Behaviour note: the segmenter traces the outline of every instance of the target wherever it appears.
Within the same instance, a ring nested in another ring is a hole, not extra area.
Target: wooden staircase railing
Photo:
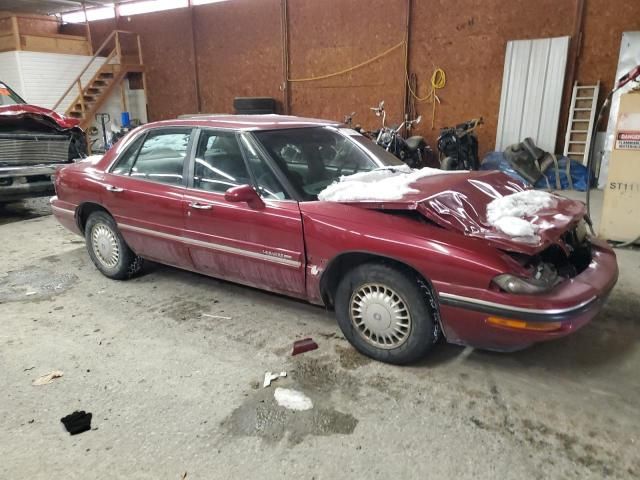
[[[80,119],[82,128],[87,128],[93,120],[93,115],[105,102],[115,87],[121,83],[129,72],[144,72],[139,34],[117,30],[110,34],[96,51],[85,67],[78,75],[56,103],[52,109],[57,109],[72,91],[75,87],[79,93],[65,111],[66,115]],[[103,64],[99,67],[93,77],[83,87],[81,79],[89,69],[105,52],[110,45],[111,49],[104,60]],[[122,39],[126,36],[135,40],[133,56],[130,51],[124,52]]]

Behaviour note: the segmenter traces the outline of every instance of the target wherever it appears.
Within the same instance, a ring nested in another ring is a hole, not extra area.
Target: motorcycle
[[[481,117],[457,125],[454,127],[446,127],[442,129],[437,141],[440,163],[440,168],[444,170],[478,170],[480,165],[478,154],[478,139],[475,131],[478,126],[483,124],[483,118]]]
[[[381,101],[379,105],[370,109],[379,117],[382,117],[382,126],[377,132],[373,132],[374,141],[383,148],[388,151],[413,168],[421,168],[430,165],[433,161],[433,152],[422,136],[411,136],[405,139],[400,133],[404,127],[408,133],[421,121],[421,115],[413,120],[406,120],[396,127],[390,127],[386,126],[386,112],[384,108],[384,101]]]

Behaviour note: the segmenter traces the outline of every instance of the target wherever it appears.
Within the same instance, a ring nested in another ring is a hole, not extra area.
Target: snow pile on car
[[[538,226],[534,224],[532,217],[539,211],[546,208],[554,207],[557,203],[556,197],[549,193],[541,191],[531,190],[525,190],[495,199],[487,205],[487,221],[493,226],[504,233],[513,237],[532,237],[538,232]]]
[[[427,167],[420,169],[413,169],[407,166],[401,166],[387,167],[340,177],[339,181],[333,183],[319,193],[318,199],[322,201],[340,202],[361,201],[381,201],[401,199],[404,195],[419,192],[409,185],[424,177],[441,174],[458,173]]]
[[[92,155],[82,158],[75,159],[74,162],[81,162],[97,164],[103,157],[105,155],[101,154],[96,154],[98,155]]]

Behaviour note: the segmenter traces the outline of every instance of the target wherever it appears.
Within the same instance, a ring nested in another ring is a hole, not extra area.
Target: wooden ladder
[[[591,141],[593,133],[595,117],[600,86],[600,81],[595,85],[579,85],[575,82],[573,90],[564,146],[564,156],[579,161],[586,166],[589,157]]]

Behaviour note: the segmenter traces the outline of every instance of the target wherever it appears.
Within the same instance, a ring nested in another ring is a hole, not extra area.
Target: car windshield
[[[25,103],[17,94],[6,85],[0,81],[0,106],[21,104]]]
[[[305,128],[255,132],[255,135],[276,163],[301,198],[307,201],[316,200],[319,193],[342,176],[389,166],[404,165],[400,160],[365,137],[350,129],[337,129],[330,127]]]

